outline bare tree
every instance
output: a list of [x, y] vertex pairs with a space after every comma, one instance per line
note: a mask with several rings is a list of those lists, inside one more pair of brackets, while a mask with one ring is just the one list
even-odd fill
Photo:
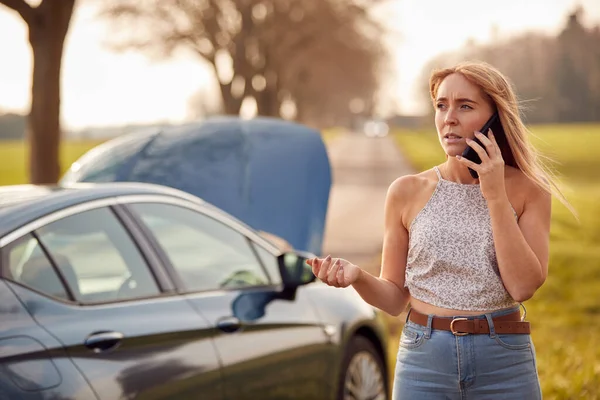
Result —
[[57, 182], [60, 176], [59, 147], [61, 131], [60, 126], [60, 78], [64, 41], [68, 31], [76, 0], [42, 0], [37, 6], [33, 6], [24, 0], [0, 0], [1, 4], [17, 12], [26, 23], [29, 31], [29, 40], [33, 55], [33, 72], [31, 92], [31, 106], [28, 118], [27, 131], [30, 147], [29, 169], [31, 183], [41, 184]]
[[[365, 113], [370, 114], [374, 107], [378, 97], [378, 92], [384, 77], [388, 59], [388, 54], [382, 40], [383, 35], [387, 33], [377, 22], [365, 17], [355, 17], [360, 14], [355, 9], [356, 14], [352, 13], [346, 16], [347, 20], [343, 23], [327, 22], [327, 26], [335, 25], [338, 29], [327, 31], [321, 35], [318, 41], [306, 49], [290, 63], [287, 58], [281, 61], [285, 63], [280, 78], [282, 85], [286, 89], [296, 105], [298, 114], [298, 120], [312, 126], [322, 126], [339, 125], [350, 126], [354, 116], [349, 103], [358, 102]], [[337, 11], [332, 8], [327, 16], [327, 10], [321, 2], [321, 19], [335, 20]]]
[[[383, 0], [360, 1], [352, 0], [154, 0], [142, 3], [134, 0], [112, 0], [104, 3], [101, 15], [109, 20], [119, 34], [111, 43], [118, 49], [135, 48], [160, 56], [167, 56], [177, 49], [190, 50], [209, 63], [218, 78], [224, 113], [238, 115], [243, 101], [247, 97], [255, 98], [259, 115], [278, 116], [285, 100], [295, 102], [302, 96], [295, 96], [303, 77], [316, 75], [312, 66], [319, 64], [333, 66], [333, 61], [326, 61], [327, 55], [334, 61], [337, 49], [364, 48], [364, 38], [383, 31], [371, 16], [369, 9]], [[353, 68], [353, 62], [359, 58], [345, 57], [346, 66], [336, 65], [329, 70], [341, 75]], [[321, 96], [329, 95], [322, 87]], [[370, 76], [372, 71], [366, 70], [363, 74]], [[323, 70], [323, 66], [316, 66], [315, 69]], [[373, 53], [363, 51], [362, 56]], [[352, 81], [347, 80], [346, 85], [351, 86]], [[314, 58], [317, 54], [323, 58]]]
[[296, 63], [290, 67], [288, 73], [283, 76], [284, 84], [290, 91], [298, 112], [298, 120], [313, 126], [350, 125], [355, 114], [349, 105], [353, 102], [360, 104], [362, 113], [370, 114], [375, 104], [383, 75], [383, 68], [386, 53], [380, 48], [378, 43], [354, 38], [352, 45], [337, 40], [330, 45], [317, 46], [306, 53], [305, 63], [301, 62]]

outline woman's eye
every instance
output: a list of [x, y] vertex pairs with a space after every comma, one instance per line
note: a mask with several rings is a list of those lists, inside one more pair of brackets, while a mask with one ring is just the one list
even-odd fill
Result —
[[472, 107], [468, 105], [465, 104], [461, 106], [461, 108], [472, 109]]
[[439, 109], [442, 109], [444, 106], [444, 104], [440, 103], [439, 103], [435, 106]]

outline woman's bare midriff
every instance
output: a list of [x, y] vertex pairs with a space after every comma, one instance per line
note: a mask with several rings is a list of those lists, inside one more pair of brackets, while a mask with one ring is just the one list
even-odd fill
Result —
[[455, 310], [443, 308], [438, 307], [421, 301], [411, 297], [410, 302], [411, 308], [423, 314], [432, 314], [438, 316], [448, 317], [457, 316], [463, 316], [480, 315], [493, 312], [498, 310], [469, 311], [461, 310]]

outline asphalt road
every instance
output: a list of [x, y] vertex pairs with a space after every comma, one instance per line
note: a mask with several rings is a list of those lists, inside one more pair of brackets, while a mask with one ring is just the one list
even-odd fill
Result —
[[328, 152], [333, 171], [333, 181], [328, 208], [323, 249], [323, 254], [344, 258], [375, 274], [379, 273], [379, 258], [382, 246], [384, 209], [385, 198], [389, 185], [398, 177], [413, 172], [411, 168], [399, 151], [393, 139], [389, 137], [381, 138], [371, 138], [358, 134], [345, 134], [337, 137], [328, 144]]

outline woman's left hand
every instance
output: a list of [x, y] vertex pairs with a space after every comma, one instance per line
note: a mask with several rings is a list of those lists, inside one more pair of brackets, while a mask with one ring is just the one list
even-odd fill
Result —
[[504, 176], [504, 168], [505, 164], [499, 147], [491, 130], [490, 129], [487, 137], [479, 132], [475, 133], [476, 137], [484, 144], [485, 149], [472, 139], [467, 139], [467, 144], [475, 150], [481, 159], [481, 163], [477, 164], [463, 157], [457, 156], [457, 159], [464, 165], [474, 170], [479, 174], [480, 186], [483, 196], [489, 201], [500, 199], [506, 196]]

